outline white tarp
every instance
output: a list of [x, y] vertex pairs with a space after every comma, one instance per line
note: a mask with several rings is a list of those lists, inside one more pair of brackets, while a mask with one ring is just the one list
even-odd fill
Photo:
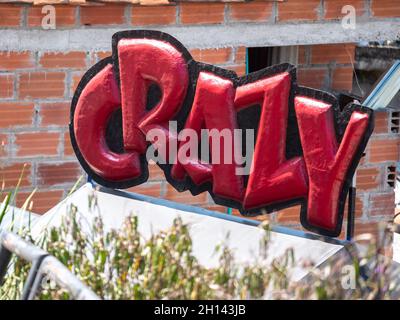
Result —
[[[34, 223], [38, 216], [37, 214], [9, 205], [8, 205], [4, 216], [1, 221], [0, 226], [0, 230], [12, 230], [16, 231], [22, 226], [27, 226]], [[5, 204], [0, 204], [0, 213], [2, 212]]]
[[[152, 234], [170, 227], [175, 217], [180, 216], [185, 224], [190, 225], [190, 231], [193, 241], [193, 252], [201, 264], [208, 267], [216, 266], [219, 257], [215, 253], [215, 246], [225, 241], [234, 254], [239, 263], [249, 263], [257, 257], [259, 250], [259, 245], [264, 233], [260, 228], [211, 216], [176, 209], [109, 193], [95, 190], [90, 184], [86, 184], [66, 199], [38, 219], [33, 226], [33, 234], [39, 236], [42, 230], [50, 226], [59, 224], [63, 215], [67, 214], [70, 203], [77, 206], [82, 221], [89, 222], [96, 214], [101, 214], [106, 230], [112, 228], [119, 228], [127, 215], [133, 213], [138, 216], [140, 233], [146, 238]], [[340, 251], [343, 247], [339, 244], [333, 244], [287, 234], [272, 232], [268, 255], [269, 259], [281, 256], [289, 248], [294, 248], [296, 263], [296, 268], [292, 276], [294, 281], [301, 278], [307, 273], [300, 267], [303, 260], [310, 260], [319, 265]], [[94, 193], [97, 197], [98, 209], [94, 211], [89, 208], [89, 199]]]

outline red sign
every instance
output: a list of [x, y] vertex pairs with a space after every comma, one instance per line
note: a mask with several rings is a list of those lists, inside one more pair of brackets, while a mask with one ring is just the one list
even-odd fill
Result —
[[[169, 35], [154, 31], [127, 31], [114, 34], [112, 56], [99, 62], [86, 73], [78, 86], [72, 103], [70, 131], [73, 145], [78, 158], [87, 173], [99, 184], [115, 188], [125, 188], [144, 183], [148, 177], [146, 151], [152, 144], [166, 162], [159, 163], [169, 183], [179, 191], [189, 190], [195, 195], [208, 190], [216, 203], [240, 209], [245, 216], [259, 214], [263, 210], [270, 212], [298, 204], [302, 204], [301, 223], [307, 229], [327, 236], [338, 236], [341, 230], [345, 201], [355, 171], [373, 128], [373, 114], [370, 109], [351, 103], [341, 110], [335, 97], [327, 93], [296, 85], [296, 69], [288, 63], [261, 70], [240, 78], [234, 72], [195, 61], [181, 43]], [[200, 134], [203, 129], [224, 131], [234, 136], [239, 129], [256, 131], [256, 139], [249, 173], [237, 173], [245, 165], [237, 160], [236, 154], [243, 154], [236, 141], [221, 145], [210, 139], [209, 149], [215, 149], [224, 160], [228, 155], [233, 161], [205, 161], [193, 156], [184, 161], [178, 156], [185, 154], [189, 132]], [[154, 137], [154, 131], [165, 135], [164, 141]], [[171, 157], [173, 146], [177, 147], [178, 157]], [[176, 121], [177, 131], [171, 129], [171, 121]]]

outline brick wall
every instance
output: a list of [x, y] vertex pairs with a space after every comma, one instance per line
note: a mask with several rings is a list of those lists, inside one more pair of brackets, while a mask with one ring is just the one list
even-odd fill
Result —
[[[37, 42], [37, 51], [0, 51], [0, 179], [4, 179], [7, 188], [14, 186], [23, 167], [25, 172], [17, 202], [19, 206], [33, 188], [38, 188], [34, 201], [33, 211], [42, 213], [55, 204], [64, 196], [83, 172], [76, 160], [70, 144], [67, 125], [69, 121], [69, 104], [75, 88], [84, 72], [98, 60], [109, 55], [109, 51], [76, 51], [49, 52], [41, 48], [41, 44]], [[191, 3], [158, 7], [144, 7], [128, 5], [84, 6], [86, 7], [56, 5], [57, 29], [65, 29], [120, 27], [124, 29], [167, 25], [214, 24], [234, 24], [263, 22], [272, 23], [309, 23], [315, 21], [332, 21], [340, 18], [342, 5], [354, 4], [359, 18], [365, 20], [376, 20], [400, 16], [398, 1], [382, 0], [311, 0], [307, 1], [291, 0], [283, 3], [256, 1], [248, 3]], [[382, 218], [391, 217], [393, 212], [393, 193], [390, 185], [390, 173], [398, 157], [399, 139], [396, 126], [398, 114], [380, 113], [377, 117], [377, 127], [362, 164], [357, 173], [357, 218], [359, 222], [357, 230], [363, 230]], [[353, 73], [352, 62], [355, 44], [299, 46], [299, 83], [318, 88], [341, 90], [351, 90]], [[160, 170], [154, 165], [150, 165], [150, 178], [147, 184], [130, 189], [136, 192], [202, 206], [226, 212], [226, 208], [214, 205], [207, 193], [194, 197], [187, 193], [178, 193], [166, 183]], [[41, 29], [42, 8], [25, 5], [14, 5], [0, 4], [0, 28], [19, 30], [28, 29]], [[196, 60], [216, 64], [235, 71], [242, 76], [245, 72], [245, 46], [224, 48], [223, 43], [217, 48], [204, 49], [189, 48]], [[298, 227], [298, 207], [269, 216], [271, 220]]]
[[351, 91], [353, 83], [353, 68], [355, 52], [355, 44], [331, 44], [327, 45], [299, 46], [298, 67], [298, 79], [301, 84], [315, 88], [319, 88], [328, 90], [347, 91]]
[[[393, 215], [394, 197], [393, 189], [396, 172], [396, 163], [399, 159], [399, 146], [400, 142], [399, 127], [399, 112], [376, 112], [375, 129], [356, 174], [357, 195], [356, 200], [356, 233], [364, 232], [368, 229], [374, 230], [378, 221], [391, 219]], [[354, 74], [353, 68], [355, 51], [355, 44], [347, 43], [345, 44], [338, 44], [299, 46], [298, 65], [298, 80], [303, 85], [326, 90], [348, 91], [352, 90]], [[268, 217], [274, 221], [294, 227], [300, 227], [298, 219], [301, 207], [294, 207]]]

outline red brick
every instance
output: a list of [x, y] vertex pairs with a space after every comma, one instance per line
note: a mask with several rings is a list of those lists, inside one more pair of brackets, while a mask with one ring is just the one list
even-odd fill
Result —
[[69, 183], [71, 184], [76, 182], [81, 174], [79, 162], [65, 162], [63, 163], [39, 163], [37, 169], [37, 182], [39, 186], [50, 186]]
[[359, 168], [357, 171], [357, 188], [360, 190], [369, 190], [378, 188], [381, 185], [382, 181], [382, 177], [381, 173], [380, 168], [375, 167], [373, 168]]
[[7, 150], [8, 146], [8, 142], [9, 142], [7, 134], [0, 134], [0, 158], [6, 157], [8, 153]]
[[81, 7], [81, 25], [109, 25], [124, 24], [124, 15], [125, 5], [119, 5], [111, 4], [113, 5], [95, 6], [89, 6]]
[[192, 196], [192, 195], [189, 191], [181, 192], [176, 191], [172, 186], [168, 184], [167, 186], [167, 190], [166, 194], [164, 198], [169, 200], [187, 204], [206, 204], [207, 200], [207, 194], [208, 193], [204, 192], [196, 196]]
[[300, 219], [300, 212], [301, 206], [299, 205], [281, 210], [277, 213], [277, 218], [278, 222], [283, 223], [299, 223]]
[[246, 73], [246, 66], [245, 64], [242, 64], [238, 65], [234, 65], [224, 66], [226, 69], [234, 71], [239, 76], [244, 76]]
[[386, 216], [393, 217], [395, 210], [395, 195], [393, 191], [390, 191], [392, 192], [381, 194], [371, 194], [370, 197], [368, 207], [370, 216]]
[[[32, 196], [31, 200], [27, 205], [27, 209], [29, 209], [32, 201], [32, 212], [39, 214], [43, 214], [56, 205], [63, 199], [64, 190], [49, 190], [47, 191], [36, 191], [34, 195]], [[18, 207], [22, 207], [28, 198], [31, 194], [31, 192], [21, 192], [17, 194], [16, 203]]]
[[[363, 203], [362, 199], [358, 196], [356, 196], [355, 207], [355, 217], [357, 218], [362, 216], [363, 214], [364, 209], [363, 208]], [[347, 213], [347, 208], [346, 211]]]
[[364, 223], [356, 221], [354, 232], [355, 232], [355, 236], [361, 235], [364, 234], [371, 234], [375, 236], [379, 235], [378, 234], [378, 223], [376, 222], [368, 222]]
[[[76, 20], [75, 17], [76, 7], [74, 6], [60, 5], [55, 6], [56, 18], [56, 28], [63, 27], [71, 26], [75, 25]], [[42, 5], [37, 7], [29, 7], [28, 10], [27, 23], [29, 27], [42, 27], [42, 19], [46, 16], [47, 12], [43, 14], [42, 11]]]
[[201, 206], [205, 209], [212, 211], [223, 213], [227, 213], [228, 212], [228, 208], [226, 207], [214, 204], [210, 205], [206, 204], [208, 205], [205, 205]]
[[311, 46], [311, 64], [327, 64], [335, 62], [341, 64], [350, 64], [354, 61], [355, 49], [355, 44], [327, 44], [325, 45], [315, 45]]
[[221, 3], [182, 3], [180, 6], [181, 12], [180, 10], [181, 24], [218, 24], [224, 22], [224, 14], [225, 4]]
[[370, 163], [376, 163], [388, 161], [394, 162], [399, 160], [399, 149], [400, 139], [387, 139], [385, 140], [371, 140], [368, 146], [369, 158]]
[[[358, 218], [362, 216], [363, 214], [363, 202], [361, 197], [357, 196], [356, 195], [355, 208], [355, 217]], [[347, 203], [346, 205], [345, 212], [349, 212], [347, 210], [347, 207], [348, 201], [345, 202]]]
[[165, 178], [164, 173], [158, 165], [154, 163], [149, 163], [148, 167], [149, 173], [149, 181], [162, 180], [166, 179]]
[[22, 73], [20, 76], [20, 86], [19, 97], [24, 99], [29, 98], [60, 98], [64, 96], [65, 84], [64, 82], [65, 78], [65, 73], [61, 72], [31, 72], [27, 73]]
[[52, 156], [57, 155], [60, 137], [59, 133], [39, 132], [33, 133], [22, 133], [16, 134], [16, 139], [15, 143], [18, 149], [17, 152], [17, 156]]
[[88, 65], [91, 66], [92, 66], [96, 63], [101, 60], [98, 55], [100, 54], [100, 55], [105, 51], [96, 52], [94, 51], [89, 53], [88, 61]]
[[161, 182], [152, 182], [148, 183], [130, 188], [126, 191], [128, 191], [140, 194], [159, 198], [161, 195], [162, 186]]
[[73, 95], [82, 78], [84, 74], [84, 72], [74, 72], [72, 75], [71, 87], [70, 89], [71, 95]]
[[307, 48], [310, 46], [299, 46], [298, 49], [298, 64], [301, 65], [307, 64], [306, 58], [306, 54]]
[[46, 52], [41, 55], [39, 62], [40, 65], [45, 68], [86, 68], [86, 52], [80, 52], [74, 51], [76, 52], [70, 52], [66, 53], [62, 52]]
[[148, 6], [150, 7], [142, 6], [134, 6], [132, 9], [132, 25], [164, 25], [175, 24], [176, 20], [176, 6]]
[[344, 15], [342, 12], [342, 8], [347, 5], [350, 5], [354, 7], [356, 11], [356, 15], [358, 16], [362, 16], [365, 12], [364, 5], [364, 0], [351, 0], [353, 1], [345, 0], [325, 0], [324, 4], [325, 10], [325, 19], [342, 19], [347, 13], [347, 11]]
[[383, 133], [387, 133], [389, 132], [388, 121], [388, 113], [384, 111], [379, 111], [381, 112], [375, 112], [374, 114], [375, 118], [374, 133], [377, 134]]
[[6, 128], [14, 126], [28, 126], [32, 125], [33, 121], [34, 111], [34, 105], [30, 103], [6, 102], [0, 104], [0, 128]]
[[67, 126], [69, 122], [70, 108], [70, 102], [57, 102], [53, 103], [41, 103], [40, 108], [39, 114], [41, 118], [41, 126], [56, 125]]
[[278, 21], [295, 20], [318, 20], [318, 9], [320, 4], [320, 0], [306, 0], [308, 1], [300, 0], [292, 0], [285, 2], [278, 2]]
[[[357, 192], [355, 203], [355, 217], [358, 218], [362, 217], [364, 212], [363, 203], [363, 197], [364, 195], [360, 188], [358, 190], [362, 192]], [[348, 196], [346, 196], [344, 211], [343, 211], [345, 215], [343, 221], [345, 222], [347, 218], [348, 208]], [[357, 187], [358, 189], [358, 179], [357, 181]]]
[[0, 165], [0, 186], [4, 181], [6, 189], [11, 189], [17, 186], [17, 185], [22, 173], [22, 177], [20, 187], [25, 187], [31, 185], [30, 178], [31, 180], [31, 165], [22, 163], [13, 163], [15, 164], [4, 165]]
[[20, 26], [20, 24], [22, 13], [22, 7], [18, 5], [17, 5], [0, 4], [0, 26], [3, 27], [13, 27]]
[[71, 143], [69, 131], [64, 133], [64, 156], [73, 156], [75, 154]]
[[[260, 222], [268, 221], [272, 221], [273, 217], [274, 216], [270, 213], [259, 213], [261, 214], [254, 217], [244, 217], [251, 220], [262, 221]], [[243, 217], [239, 212], [238, 216]]]
[[234, 21], [265, 21], [269, 19], [272, 13], [273, 4], [270, 2], [251, 2], [247, 3], [234, 3], [230, 4], [230, 19]]
[[101, 52], [96, 52], [96, 56], [97, 60], [98, 61], [111, 56], [112, 54], [112, 52], [110, 51], [99, 51]]
[[11, 98], [13, 97], [14, 81], [14, 75], [12, 74], [0, 74], [0, 98]]
[[400, 17], [400, 8], [399, 1], [397, 0], [372, 0], [371, 7], [372, 14], [376, 17]]
[[332, 79], [332, 88], [336, 90], [341, 90], [350, 91], [352, 90], [353, 78], [353, 68], [351, 67], [342, 67], [334, 69]]
[[246, 61], [246, 47], [240, 47], [236, 48], [236, 49], [234, 61], [236, 63], [245, 63]]
[[35, 66], [35, 63], [34, 58], [31, 52], [19, 52], [1, 51], [0, 54], [0, 69], [5, 70], [11, 70], [27, 68], [31, 68]]
[[328, 78], [328, 70], [324, 68], [312, 69], [299, 68], [297, 72], [298, 81], [300, 85], [318, 89], [324, 87], [327, 82]]
[[223, 64], [229, 61], [230, 60], [231, 52], [231, 48], [221, 48], [219, 49], [195, 49], [191, 50], [191, 53], [194, 59], [198, 61], [205, 62], [211, 64]]

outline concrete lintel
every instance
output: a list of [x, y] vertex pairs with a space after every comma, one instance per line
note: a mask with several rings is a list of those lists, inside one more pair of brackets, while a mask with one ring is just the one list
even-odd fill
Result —
[[[364, 41], [395, 40], [400, 38], [400, 18], [391, 20], [379, 21], [359, 22], [355, 30], [344, 30], [339, 22], [323, 23], [263, 24], [234, 24], [199, 26], [148, 27], [152, 29], [164, 31], [174, 36], [189, 48], [209, 48], [247, 46], [274, 46], [308, 44], [340, 43]], [[40, 51], [99, 50], [110, 50], [112, 33], [130, 28], [126, 28], [82, 28], [67, 30], [17, 30], [9, 29], [1, 30], [0, 37], [0, 50], [15, 51], [21, 51], [25, 50]]]

